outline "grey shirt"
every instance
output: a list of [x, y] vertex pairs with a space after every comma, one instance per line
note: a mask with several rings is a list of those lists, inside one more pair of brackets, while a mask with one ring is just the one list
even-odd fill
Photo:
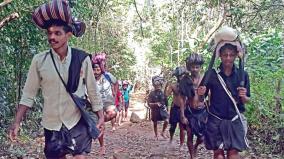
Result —
[[[106, 107], [112, 105], [114, 105], [115, 100], [113, 96], [112, 88], [112, 84], [116, 83], [116, 78], [110, 73], [108, 72], [104, 73], [108, 75], [102, 75], [101, 75], [100, 79], [97, 80], [97, 82], [101, 96], [103, 102], [103, 106]], [[106, 78], [106, 76], [110, 77], [108, 78]]]

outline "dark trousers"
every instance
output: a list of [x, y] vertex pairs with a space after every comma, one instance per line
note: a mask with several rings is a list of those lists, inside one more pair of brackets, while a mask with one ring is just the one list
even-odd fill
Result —
[[69, 130], [63, 125], [60, 131], [56, 131], [45, 129], [44, 128], [45, 142], [45, 146], [44, 151], [46, 158], [51, 159], [55, 159], [63, 157], [67, 154], [72, 154], [73, 156], [78, 155], [80, 155], [88, 153], [91, 151], [91, 147], [92, 139], [87, 130], [87, 126], [84, 120], [81, 118], [79, 122], [71, 129]]

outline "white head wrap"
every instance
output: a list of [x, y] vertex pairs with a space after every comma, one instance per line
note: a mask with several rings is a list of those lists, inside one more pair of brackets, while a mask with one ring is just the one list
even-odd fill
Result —
[[220, 51], [221, 47], [225, 45], [225, 44], [229, 44], [233, 45], [237, 47], [238, 55], [238, 56], [242, 56], [243, 52], [244, 54], [244, 49], [241, 43], [238, 38], [238, 34], [237, 30], [234, 29], [230, 27], [226, 26], [224, 26], [215, 34], [214, 39], [214, 46], [212, 47], [216, 48], [216, 57], [219, 57], [220, 55]]

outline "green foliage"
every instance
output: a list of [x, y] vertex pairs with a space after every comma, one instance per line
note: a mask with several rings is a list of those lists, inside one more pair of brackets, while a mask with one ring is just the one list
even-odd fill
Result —
[[[265, 152], [266, 153], [280, 153], [283, 145], [283, 139], [281, 142], [281, 137], [282, 137], [281, 133], [284, 129], [284, 121], [283, 117], [284, 103], [283, 98], [280, 102], [282, 106], [279, 114], [276, 110], [276, 96], [284, 97], [284, 89], [283, 85], [284, 77], [284, 69], [282, 68], [284, 55], [283, 54], [283, 39], [282, 32], [277, 31], [273, 30], [269, 30], [268, 32], [264, 32], [263, 34], [255, 36], [252, 38], [246, 39], [249, 41], [248, 52], [248, 57], [246, 66], [250, 76], [251, 88], [251, 95], [252, 95], [250, 104], [247, 105], [246, 115], [250, 124], [249, 136], [253, 143], [259, 145], [255, 147], [255, 151], [259, 153]], [[279, 80], [281, 81], [280, 94], [276, 94], [276, 86]]]
[[[132, 11], [134, 7], [133, 1], [129, 0], [106, 1], [102, 0], [69, 0], [73, 14], [78, 18], [83, 20], [87, 24], [86, 34], [79, 38], [72, 38], [69, 45], [81, 48], [90, 53], [101, 51], [107, 52], [108, 60], [108, 69], [119, 79], [130, 79], [135, 77], [135, 71], [132, 66], [136, 63], [133, 53], [134, 49], [128, 46], [129, 39], [143, 44], [147, 43], [149, 66], [146, 62], [145, 67], [161, 66], [166, 77], [170, 77], [169, 73], [174, 67], [184, 64], [184, 59], [193, 51], [201, 53], [206, 60], [205, 68], [208, 64], [212, 51], [202, 49], [210, 46], [201, 47], [204, 38], [215, 25], [226, 5], [227, 14], [222, 25], [226, 24], [237, 28], [242, 31], [243, 39], [248, 46], [247, 51], [246, 69], [249, 73], [251, 84], [251, 102], [246, 107], [246, 115], [250, 124], [249, 136], [255, 152], [280, 153], [283, 148], [284, 117], [283, 113], [284, 81], [283, 31], [282, 31], [284, 15], [282, 1], [272, 0], [246, 1], [242, 0], [237, 2], [232, 0], [222, 1], [218, 0], [184, 1], [169, 1], [161, 3], [161, 7], [154, 1], [149, 1], [141, 8], [141, 2], [137, 1], [138, 11], [142, 18], [142, 21], [137, 13]], [[47, 2], [42, 0], [15, 1], [3, 8], [0, 13], [1, 19], [15, 11], [19, 13], [20, 17], [4, 26], [0, 31], [0, 121], [0, 145], [7, 145], [6, 131], [10, 122], [14, 117], [16, 106], [21, 96], [21, 92], [32, 57], [41, 51], [48, 49], [45, 33], [34, 26], [31, 20], [31, 13], [38, 5]], [[23, 136], [37, 136], [40, 125], [42, 106], [42, 98], [38, 97], [33, 108], [29, 112], [23, 125]], [[20, 157], [26, 155], [26, 150], [19, 148], [11, 149], [10, 153]], [[276, 112], [276, 96], [282, 97], [280, 103], [282, 107], [280, 112]], [[280, 81], [281, 85], [279, 94], [276, 93], [276, 85]], [[135, 14], [133, 20], [128, 23], [129, 18], [129, 14]], [[141, 28], [144, 36], [142, 37]]]
[[[275, 109], [275, 98], [274, 100], [275, 94], [276, 84], [279, 80], [283, 80], [284, 71], [282, 67], [284, 55], [283, 54], [283, 42], [282, 33], [277, 31], [271, 30], [273, 31], [256, 36], [252, 39], [250, 39], [250, 43], [248, 49], [248, 55], [247, 66], [246, 64], [247, 69], [250, 74], [252, 86], [252, 103], [248, 107], [248, 112], [255, 113], [261, 116], [268, 116], [272, 120], [277, 119], [272, 117], [276, 115], [274, 111]], [[250, 115], [252, 120], [259, 119], [254, 116]], [[284, 102], [282, 100], [282, 106], [284, 106]], [[283, 87], [281, 92], [283, 96]], [[261, 122], [260, 120], [255, 122]]]
[[[85, 1], [81, 0], [72, 2], [73, 11], [76, 16], [80, 18], [85, 22], [87, 26], [86, 33], [82, 38], [78, 39], [73, 39], [72, 42], [75, 46], [78, 46], [86, 50], [92, 54], [101, 51], [105, 51], [107, 54], [107, 59], [108, 71], [112, 72], [118, 79], [130, 79], [133, 75], [133, 71], [131, 67], [135, 62], [133, 52], [127, 47], [126, 38], [127, 27], [121, 21], [122, 19], [115, 17], [123, 17], [126, 13], [124, 9], [128, 4], [127, 0], [122, 2], [118, 1], [108, 1], [98, 0]], [[120, 30], [116, 29], [120, 27]]]
[[[250, 132], [249, 137], [253, 144], [255, 152], [260, 153], [262, 152], [279, 154], [283, 148], [283, 135], [280, 134], [284, 128], [284, 120], [283, 116], [284, 104], [284, 73], [283, 64], [284, 56], [283, 52], [284, 46], [283, 33], [281, 29], [280, 23], [275, 23], [281, 16], [283, 20], [283, 8], [277, 5], [278, 1], [264, 1], [235, 3], [235, 1], [225, 1], [226, 5], [229, 6], [225, 24], [235, 27], [242, 31], [243, 40], [247, 45], [246, 70], [249, 72], [251, 84], [251, 102], [246, 107], [246, 115], [250, 124]], [[192, 30], [201, 26], [203, 30], [194, 41], [197, 45], [207, 32], [214, 24], [209, 23], [212, 21], [206, 21], [206, 25], [202, 26], [203, 24], [198, 22], [202, 19], [202, 11], [206, 10], [197, 8], [205, 4], [192, 4], [195, 8], [191, 10], [190, 5], [183, 5], [191, 2], [180, 2], [182, 3], [166, 4], [168, 11], [164, 18], [168, 20], [167, 22], [154, 21], [153, 25], [157, 29], [152, 29], [151, 52], [148, 56], [151, 66], [157, 66], [166, 65], [169, 70], [174, 69], [178, 64], [183, 65], [183, 60], [194, 50], [202, 54], [206, 60], [205, 67], [207, 66], [212, 54], [210, 50], [199, 50], [186, 42], [182, 49], [178, 47], [181, 41], [180, 35], [182, 34], [181, 25], [181, 10], [192, 16], [185, 17], [183, 20], [188, 22]], [[218, 7], [224, 4], [217, 0], [207, 1], [204, 3], [211, 9], [210, 13], [214, 14], [214, 10], [218, 10]], [[282, 97], [280, 102], [281, 106], [281, 113], [276, 112], [276, 96]], [[276, 85], [281, 80], [280, 94], [276, 94]], [[169, 32], [162, 30], [157, 23], [161, 25], [170, 27]], [[171, 5], [176, 8], [179, 12], [172, 12]], [[179, 59], [177, 52], [185, 49], [187, 50], [179, 55]], [[195, 33], [183, 31], [190, 36]], [[175, 54], [171, 57], [171, 46]], [[219, 61], [217, 60], [214, 66], [217, 66]], [[210, 18], [218, 18], [214, 16]]]
[[[0, 42], [1, 40], [0, 49], [0, 91], [0, 100], [2, 101], [0, 105], [1, 112], [0, 115], [1, 123], [1, 127], [7, 130], [9, 124], [14, 116], [16, 106], [18, 102], [28, 68], [33, 55], [37, 53], [45, 47], [46, 45], [44, 34], [35, 27], [31, 21], [31, 12], [41, 1], [14, 1], [4, 8], [0, 13], [0, 17], [2, 18], [15, 11], [19, 12], [20, 18], [17, 19], [9, 23], [1, 29], [0, 34]], [[0, 142], [2, 143], [5, 139], [6, 134], [4, 132], [0, 134]], [[31, 120], [31, 126], [35, 124], [34, 121], [36, 120]], [[33, 118], [37, 120], [39, 118]], [[28, 116], [32, 118], [34, 117]]]

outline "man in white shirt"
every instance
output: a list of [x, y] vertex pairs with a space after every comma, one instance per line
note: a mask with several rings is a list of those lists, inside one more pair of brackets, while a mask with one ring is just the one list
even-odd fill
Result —
[[[65, 155], [70, 153], [77, 159], [85, 159], [85, 154], [91, 152], [91, 146], [92, 138], [88, 132], [88, 127], [80, 112], [65, 87], [59, 76], [59, 73], [65, 83], [68, 82], [70, 66], [72, 59], [74, 49], [68, 46], [68, 41], [72, 35], [79, 36], [82, 34], [82, 30], [73, 30], [70, 23], [67, 20], [70, 12], [64, 12], [69, 9], [70, 9], [65, 1], [54, 0], [39, 9], [46, 8], [45, 13], [47, 14], [52, 10], [57, 10], [61, 16], [57, 15], [57, 17], [66, 17], [63, 19], [51, 17], [45, 19], [34, 19], [35, 23], [40, 27], [47, 30], [48, 41], [51, 47], [51, 50], [35, 55], [32, 61], [28, 74], [22, 96], [16, 115], [14, 122], [11, 126], [9, 134], [10, 138], [12, 141], [17, 139], [20, 123], [27, 110], [33, 105], [35, 96], [37, 95], [39, 89], [41, 89], [44, 100], [43, 114], [41, 123], [44, 128], [45, 140], [45, 147], [44, 151], [47, 158], [65, 158]], [[102, 103], [96, 82], [93, 74], [91, 61], [89, 58], [85, 58], [82, 63], [77, 89], [75, 90], [73, 94], [79, 97], [84, 97], [87, 91], [92, 106], [92, 110], [98, 114], [99, 118], [96, 128], [103, 129], [104, 125], [104, 120], [102, 108]], [[59, 138], [53, 139], [58, 134], [69, 135], [64, 137], [70, 138], [71, 144], [70, 142], [66, 143], [66, 146], [57, 149], [58, 146], [63, 146], [57, 142]], [[61, 5], [66, 9], [55, 8]], [[38, 9], [34, 13], [35, 16], [39, 13]], [[40, 25], [39, 21], [43, 22], [44, 25]], [[58, 70], [58, 73], [55, 68], [56, 66]]]

